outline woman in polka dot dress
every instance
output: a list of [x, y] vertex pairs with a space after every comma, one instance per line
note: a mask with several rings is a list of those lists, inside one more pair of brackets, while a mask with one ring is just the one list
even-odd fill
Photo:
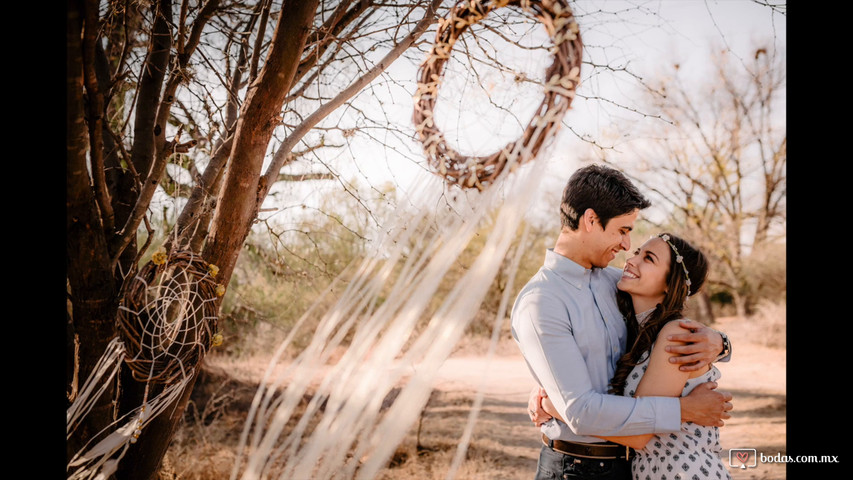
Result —
[[[664, 480], [668, 479], [685, 480], [699, 480], [708, 479], [719, 480], [732, 479], [720, 457], [721, 448], [718, 428], [698, 425], [691, 422], [684, 422], [680, 432], [650, 436], [646, 444], [641, 448], [636, 449], [631, 465], [634, 480]], [[625, 384], [625, 395], [634, 396], [647, 369], [650, 360], [647, 354], [645, 359], [633, 368]], [[682, 396], [688, 394], [696, 385], [709, 381], [717, 381], [720, 377], [720, 371], [713, 366], [701, 375], [687, 380], [682, 391]], [[660, 330], [664, 337], [670, 333], [681, 333], [667, 326]], [[619, 440], [618, 436], [610, 440]]]

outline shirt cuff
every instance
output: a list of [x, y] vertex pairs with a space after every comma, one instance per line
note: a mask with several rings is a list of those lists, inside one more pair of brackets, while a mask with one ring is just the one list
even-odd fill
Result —
[[677, 432], [681, 430], [680, 401], [678, 397], [646, 397], [654, 401], [655, 419], [655, 433], [670, 432]]

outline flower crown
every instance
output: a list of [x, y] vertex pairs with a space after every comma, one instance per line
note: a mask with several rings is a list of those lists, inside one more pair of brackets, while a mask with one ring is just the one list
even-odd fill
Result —
[[691, 286], [691, 282], [687, 268], [683, 261], [683, 257], [679, 254], [678, 250], [674, 244], [670, 240], [670, 236], [667, 234], [659, 234], [658, 237], [665, 241], [668, 244], [675, 254], [675, 261], [681, 265], [686, 277], [686, 282], [685, 282], [688, 287], [688, 291], [687, 296], [691, 295], [692, 291], [690, 287]]

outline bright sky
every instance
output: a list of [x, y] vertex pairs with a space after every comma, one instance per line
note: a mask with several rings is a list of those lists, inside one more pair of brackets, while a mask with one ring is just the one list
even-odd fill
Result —
[[[756, 45], [773, 42], [778, 52], [784, 55], [786, 43], [786, 17], [767, 6], [748, 0], [661, 0], [649, 2], [605, 0], [578, 2], [578, 9], [588, 11], [599, 8], [603, 3], [609, 11], [618, 10], [617, 5], [623, 5], [627, 9], [634, 5], [641, 5], [650, 12], [646, 15], [633, 9], [624, 21], [602, 22], [584, 37], [585, 43], [591, 45], [615, 45], [606, 51], [607, 60], [616, 65], [625, 64], [635, 73], [645, 78], [653, 78], [657, 72], [674, 63], [680, 64], [679, 74], [701, 81], [711, 67], [711, 50], [730, 50], [736, 57], [750, 61]], [[567, 123], [577, 130], [584, 130], [600, 137], [612, 127], [613, 115], [624, 118], [628, 113], [599, 103], [577, 102], [576, 108], [567, 117]], [[628, 105], [636, 83], [627, 83], [624, 76], [600, 76], [588, 86], [593, 92], [581, 90], [585, 95], [595, 94]], [[569, 162], [562, 170], [556, 161], [555, 169], [566, 173], [555, 173], [546, 189], [545, 201], [549, 202], [563, 187], [566, 180], [577, 165]], [[561, 139], [573, 148], [580, 148], [575, 136], [563, 133]], [[595, 63], [603, 63], [601, 49], [589, 49]]]
[[[652, 1], [587, 0], [574, 3], [585, 45], [590, 47], [584, 61], [626, 67], [640, 76], [652, 76], [664, 66], [676, 61], [681, 65], [681, 71], [699, 78], [710, 64], [711, 47], [731, 50], [738, 56], [749, 58], [755, 41], [775, 39], [776, 48], [784, 52], [786, 41], [785, 16], [769, 7], [750, 0], [658, 0]], [[350, 141], [351, 148], [341, 150], [328, 160], [342, 175], [342, 179], [362, 178], [376, 189], [389, 180], [399, 184], [399, 194], [405, 195], [425, 171], [411, 160], [423, 158], [417, 144], [399, 146], [400, 152], [378, 148], [376, 142], [365, 142], [356, 137]], [[445, 108], [462, 110], [444, 117], [449, 125], [439, 125], [450, 139], [458, 128], [459, 150], [467, 148], [486, 148], [481, 153], [490, 153], [519, 135], [518, 121], [491, 120], [488, 125], [509, 124], [509, 132], [489, 137], [498, 128], [478, 127], [471, 133], [464, 130], [468, 124], [475, 125], [490, 114], [481, 112], [479, 100], [472, 102]], [[587, 146], [565, 128], [560, 131], [557, 142], [550, 151], [549, 168], [554, 170], [542, 190], [542, 208], [550, 208]], [[602, 102], [575, 100], [564, 121], [571, 129], [598, 137], [611, 126], [615, 116], [624, 116], [629, 113]], [[383, 107], [399, 130], [414, 132], [411, 122], [412, 98], [417, 66], [401, 58], [386, 73], [411, 83], [412, 91], [398, 90]], [[631, 106], [631, 91], [638, 85], [624, 77], [601, 75], [585, 79], [578, 93], [584, 96], [596, 96]], [[521, 101], [513, 110], [523, 123], [531, 117], [523, 111], [526, 104], [537, 105], [540, 88], [528, 83], [516, 87], [486, 86], [494, 96], [500, 88], [514, 89], [506, 95], [532, 95], [535, 101]], [[324, 188], [341, 190], [339, 182], [307, 182], [314, 185], [300, 193], [295, 190], [287, 203], [312, 203], [323, 197]], [[377, 101], [370, 95], [361, 95], [357, 101], [366, 103]], [[467, 87], [465, 93], [476, 99], [476, 88]], [[621, 13], [612, 15], [590, 14], [599, 10]], [[453, 103], [454, 98], [440, 97], [438, 103]], [[586, 64], [581, 77], [587, 77], [592, 69]], [[453, 95], [452, 87], [447, 86], [440, 94]], [[461, 145], [464, 139], [471, 145]]]

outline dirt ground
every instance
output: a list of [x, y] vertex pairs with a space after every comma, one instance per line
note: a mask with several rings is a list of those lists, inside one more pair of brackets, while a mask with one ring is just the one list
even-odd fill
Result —
[[[538, 429], [531, 424], [526, 414], [527, 396], [534, 384], [513, 340], [503, 339], [491, 360], [483, 355], [482, 345], [472, 349], [461, 347], [443, 365], [429, 401], [420, 418], [398, 447], [388, 467], [377, 477], [384, 480], [417, 479], [446, 480], [478, 391], [482, 392], [482, 404], [464, 461], [452, 477], [459, 480], [502, 479], [532, 479], [535, 473], [540, 444]], [[735, 395], [733, 417], [721, 431], [724, 462], [729, 464], [729, 449], [754, 449], [755, 453], [746, 460], [749, 468], [730, 468], [733, 479], [786, 479], [785, 464], [753, 461], [762, 452], [765, 456], [786, 455], [786, 353], [784, 348], [770, 348], [755, 341], [755, 331], [733, 317], [717, 320], [715, 327], [727, 332], [735, 348], [731, 362], [717, 364], [723, 374], [718, 387]], [[219, 439], [207, 422], [202, 421], [185, 427], [179, 436], [190, 442], [176, 441], [166, 461], [184, 472], [171, 478], [219, 478], [233, 458], [233, 439]], [[247, 365], [221, 364], [208, 357], [208, 375], [216, 375], [194, 394], [195, 405], [211, 404], [210, 399], [205, 397], [207, 386], [215, 386], [221, 396], [227, 389], [234, 400], [219, 419], [221, 429], [238, 431], [255, 390], [244, 374], [250, 369]], [[219, 463], [191, 467], [186, 463], [188, 459], [217, 458]], [[204, 439], [203, 448], [187, 445], [192, 442], [199, 443], [198, 438]], [[257, 365], [259, 374], [266, 365]], [[732, 458], [738, 467], [743, 463]]]
[[[421, 433], [421, 443], [429, 447], [429, 439], [433, 434], [437, 438], [451, 437], [453, 429], [461, 435], [471, 401], [479, 383], [483, 385], [484, 401], [472, 443], [475, 459], [484, 456], [494, 459], [502, 455], [507, 463], [501, 470], [472, 468], [470, 476], [459, 474], [456, 479], [480, 478], [529, 479], [534, 476], [539, 450], [538, 429], [532, 426], [525, 412], [527, 399], [533, 383], [522, 357], [505, 346], [500, 349], [504, 355], [497, 355], [488, 364], [482, 356], [451, 356], [441, 369], [441, 379], [435, 384], [435, 392], [426, 410]], [[737, 467], [729, 469], [734, 479], [774, 480], [786, 478], [786, 469], [783, 463], [762, 463], [756, 460], [753, 468], [752, 459], [762, 453], [769, 456], [786, 454], [786, 353], [784, 349], [767, 347], [754, 342], [749, 329], [741, 328], [736, 318], [719, 319], [715, 327], [727, 332], [734, 346], [734, 353], [730, 362], [717, 364], [722, 374], [718, 389], [732, 392], [734, 407], [731, 417], [721, 431], [724, 462], [729, 465], [729, 449], [754, 449], [755, 453], [747, 458], [746, 469], [736, 456], [731, 459]]]

